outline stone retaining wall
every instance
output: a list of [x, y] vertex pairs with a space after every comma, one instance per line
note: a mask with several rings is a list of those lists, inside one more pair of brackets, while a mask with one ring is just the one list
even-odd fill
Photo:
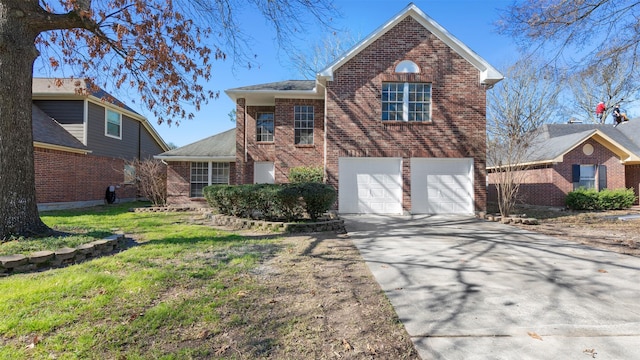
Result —
[[534, 218], [525, 217], [521, 215], [515, 215], [508, 217], [503, 217], [498, 214], [491, 214], [479, 213], [477, 217], [483, 219], [490, 221], [496, 222], [500, 222], [506, 224], [510, 224], [512, 223], [517, 224], [534, 225], [538, 225], [539, 223], [538, 219]]
[[28, 255], [20, 255], [20, 254], [0, 256], [0, 276], [5, 276], [14, 273], [22, 273], [35, 271], [77, 263], [87, 259], [94, 258], [109, 254], [115, 251], [126, 247], [126, 241], [123, 234], [117, 234], [105, 238], [81, 245], [76, 248], [63, 248], [53, 251], [38, 251]]
[[214, 226], [221, 226], [230, 227], [234, 229], [249, 229], [265, 231], [278, 232], [298, 233], [334, 231], [338, 233], [347, 233], [344, 224], [344, 220], [340, 219], [336, 219], [313, 222], [287, 223], [283, 222], [273, 222], [240, 218], [218, 214], [207, 214]]

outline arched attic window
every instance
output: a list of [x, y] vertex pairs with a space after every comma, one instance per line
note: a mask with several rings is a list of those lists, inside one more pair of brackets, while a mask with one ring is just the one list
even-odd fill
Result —
[[397, 64], [395, 71], [397, 73], [420, 73], [420, 69], [417, 64], [412, 61], [408, 60], [404, 60]]

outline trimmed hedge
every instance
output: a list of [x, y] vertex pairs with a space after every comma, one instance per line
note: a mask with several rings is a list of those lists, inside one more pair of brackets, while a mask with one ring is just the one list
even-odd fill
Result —
[[565, 201], [567, 207], [574, 210], [616, 210], [629, 208], [636, 202], [636, 197], [633, 189], [614, 189], [616, 190], [605, 189], [599, 192], [593, 189], [580, 188], [567, 194]]
[[254, 218], [258, 217], [266, 220], [275, 221], [283, 220], [290, 221], [308, 218], [315, 220], [324, 213], [329, 210], [336, 200], [336, 191], [332, 186], [315, 182], [303, 182], [288, 184], [261, 184], [239, 185], [215, 185], [204, 187], [203, 192], [209, 205], [216, 211], [221, 214], [244, 218]]
[[301, 167], [294, 167], [289, 170], [289, 181], [292, 183], [296, 183], [313, 182], [322, 183], [323, 179], [323, 175], [324, 171], [322, 167], [299, 166]]

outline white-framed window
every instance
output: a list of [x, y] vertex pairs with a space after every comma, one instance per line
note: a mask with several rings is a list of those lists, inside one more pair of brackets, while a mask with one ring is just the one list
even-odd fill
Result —
[[574, 190], [579, 188], [594, 189], [599, 191], [607, 188], [607, 169], [605, 165], [594, 165], [590, 164], [586, 165], [578, 164], [574, 164], [572, 167], [572, 177]]
[[430, 113], [431, 115], [431, 84], [427, 83], [391, 82], [382, 83], [382, 121], [431, 122]]
[[203, 189], [205, 186], [217, 184], [228, 184], [229, 180], [230, 164], [227, 162], [191, 162], [190, 191], [190, 197], [203, 197]]
[[306, 106], [298, 105], [294, 107], [294, 144], [313, 144], [314, 124], [314, 106]]
[[124, 167], [124, 184], [135, 184], [136, 180], [136, 170], [135, 166], [127, 164], [125, 164]]
[[121, 139], [122, 135], [122, 121], [121, 114], [113, 110], [107, 109], [105, 117], [105, 135], [114, 138]]
[[258, 113], [257, 115], [256, 124], [257, 142], [274, 142], [274, 113]]

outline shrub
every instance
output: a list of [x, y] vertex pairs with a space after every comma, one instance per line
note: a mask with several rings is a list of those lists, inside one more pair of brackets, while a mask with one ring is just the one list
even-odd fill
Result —
[[631, 207], [636, 201], [636, 197], [633, 189], [629, 188], [630, 189], [617, 189], [613, 190], [607, 189], [600, 191], [598, 198], [598, 205], [600, 209], [607, 210], [613, 210], [626, 209]]
[[625, 209], [630, 207], [636, 202], [636, 197], [632, 189], [617, 189], [613, 190], [607, 189], [598, 192], [593, 189], [580, 188], [567, 194], [565, 201], [568, 208], [576, 210], [606, 210]]
[[300, 183], [301, 192], [300, 192], [304, 202], [305, 210], [311, 219], [315, 220], [325, 212], [329, 210], [336, 200], [336, 190], [331, 186], [326, 184], [315, 182]]
[[592, 210], [597, 209], [597, 201], [598, 193], [593, 189], [580, 188], [568, 193], [565, 199], [566, 206], [571, 209], [578, 210]]
[[125, 171], [125, 178], [132, 177], [139, 190], [141, 195], [150, 201], [155, 206], [165, 206], [167, 197], [166, 178], [166, 166], [160, 160], [148, 159], [144, 160], [134, 159], [135, 160], [125, 161], [125, 165], [129, 168], [131, 172]]
[[299, 167], [294, 167], [290, 169], [289, 174], [289, 181], [292, 183], [299, 183], [314, 182], [321, 183], [323, 180], [323, 175], [324, 171], [322, 167], [312, 167], [303, 166]]
[[257, 212], [264, 218], [268, 220], [290, 220], [303, 219], [306, 213], [310, 218], [314, 220], [331, 208], [336, 198], [335, 188], [325, 184], [313, 182], [304, 183], [284, 184], [280, 185], [272, 184], [240, 185], [215, 185], [204, 187], [203, 192], [209, 205], [218, 213], [228, 215], [247, 218], [252, 217]]

